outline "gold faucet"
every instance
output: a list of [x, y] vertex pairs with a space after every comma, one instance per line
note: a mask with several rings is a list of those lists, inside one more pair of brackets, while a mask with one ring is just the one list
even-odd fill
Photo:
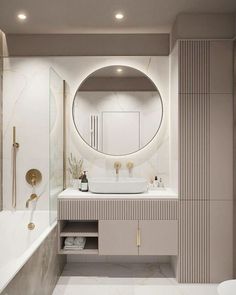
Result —
[[37, 195], [33, 193], [33, 195], [32, 193], [30, 197], [26, 202], [26, 208], [29, 208], [29, 202], [34, 201], [32, 200], [37, 200], [38, 198], [38, 196]]
[[116, 172], [117, 177], [119, 173], [119, 169], [121, 168], [121, 163], [117, 161], [117, 162], [114, 163], [114, 167]]
[[129, 172], [129, 176], [131, 177], [132, 176], [132, 172], [134, 165], [134, 163], [132, 162], [128, 162], [126, 166]]

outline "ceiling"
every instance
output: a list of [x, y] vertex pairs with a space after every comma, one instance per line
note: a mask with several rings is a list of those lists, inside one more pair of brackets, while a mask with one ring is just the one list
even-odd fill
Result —
[[[49, 33], [169, 33], [176, 16], [180, 13], [232, 13], [236, 12], [236, 0], [0, 0], [0, 29], [6, 33], [20, 33], [31, 34], [40, 33], [44, 34]], [[20, 22], [17, 18], [18, 12], [24, 12], [28, 16], [27, 20]], [[115, 20], [114, 15], [117, 12], [123, 12], [125, 16], [122, 21]]]
[[[143, 73], [136, 69], [130, 67], [124, 66], [107, 66], [96, 71], [91, 74], [90, 77], [122, 77], [120, 78], [127, 77], [146, 77]], [[121, 69], [123, 71], [121, 72], [117, 72], [117, 69]]]

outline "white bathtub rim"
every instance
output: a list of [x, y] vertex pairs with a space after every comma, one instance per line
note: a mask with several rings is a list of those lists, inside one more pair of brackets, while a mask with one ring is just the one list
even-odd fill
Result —
[[236, 279], [230, 279], [232, 280], [227, 280], [220, 283], [217, 288], [217, 291], [219, 295], [224, 295], [228, 294], [229, 295], [236, 294]]
[[50, 233], [55, 227], [57, 225], [57, 221], [56, 220], [53, 224], [48, 226], [30, 246], [28, 250], [23, 253], [20, 257], [10, 263], [5, 267], [0, 268], [0, 294], [4, 289], [11, 281], [19, 271], [34, 253], [37, 250], [44, 240]]

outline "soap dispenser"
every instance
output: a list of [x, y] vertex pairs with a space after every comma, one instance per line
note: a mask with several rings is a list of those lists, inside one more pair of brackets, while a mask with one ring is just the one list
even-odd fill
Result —
[[81, 191], [84, 192], [88, 192], [88, 181], [86, 173], [86, 171], [84, 171], [82, 176], [81, 183]]
[[154, 181], [154, 188], [157, 188], [158, 186], [158, 178], [159, 177], [155, 176]]
[[160, 188], [164, 188], [164, 181], [163, 183], [162, 178], [160, 178], [159, 182], [159, 186]]

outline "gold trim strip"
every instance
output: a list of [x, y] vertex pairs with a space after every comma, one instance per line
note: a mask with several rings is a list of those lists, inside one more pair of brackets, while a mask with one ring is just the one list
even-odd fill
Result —
[[137, 247], [140, 247], [141, 245], [141, 235], [140, 230], [138, 227], [136, 241]]
[[63, 80], [63, 189], [67, 188], [66, 187], [66, 82], [67, 81]]
[[15, 208], [16, 208], [16, 201], [17, 195], [16, 197], [17, 191], [16, 193], [17, 188], [16, 177], [16, 158], [17, 150], [19, 147], [19, 143], [16, 142], [16, 128], [17, 127], [13, 126], [13, 146], [12, 144], [13, 149], [13, 153], [12, 154], [13, 158], [13, 162], [12, 181], [12, 207]]

